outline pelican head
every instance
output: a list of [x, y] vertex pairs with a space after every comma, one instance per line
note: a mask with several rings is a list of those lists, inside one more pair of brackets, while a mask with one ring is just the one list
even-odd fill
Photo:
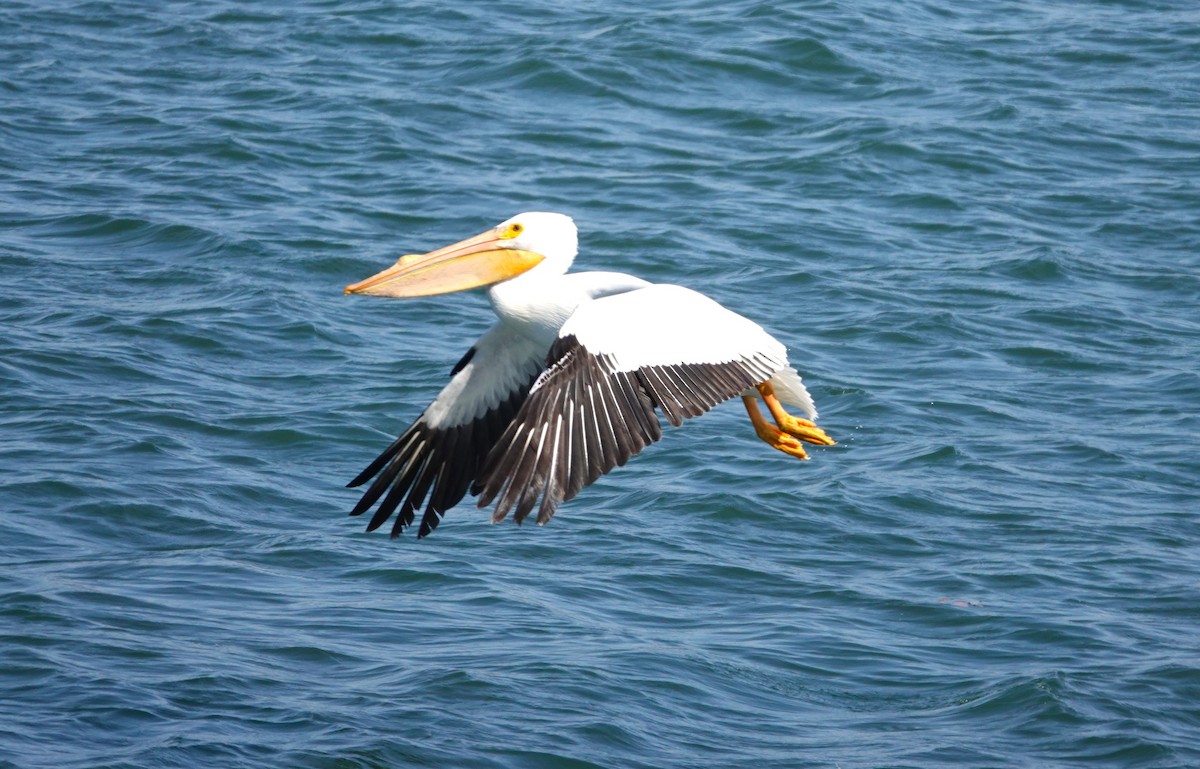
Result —
[[414, 297], [449, 293], [499, 283], [538, 268], [539, 272], [562, 274], [569, 268], [577, 252], [577, 231], [573, 220], [564, 214], [545, 212], [526, 212], [513, 217], [478, 235], [427, 253], [403, 255], [394, 265], [364, 280], [346, 287], [345, 293], [400, 297]]

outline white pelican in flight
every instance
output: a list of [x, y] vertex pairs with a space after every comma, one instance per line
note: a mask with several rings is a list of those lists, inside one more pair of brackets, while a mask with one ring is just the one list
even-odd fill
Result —
[[[450, 380], [422, 415], [347, 486], [356, 487], [374, 479], [350, 515], [360, 515], [379, 503], [366, 530], [374, 530], [398, 513], [390, 533], [396, 537], [424, 506], [418, 537], [428, 535], [469, 490], [483, 508], [495, 503], [493, 523], [512, 513], [519, 524], [537, 508], [537, 523], [546, 524], [559, 504], [662, 437], [657, 409], [675, 426], [740, 393], [757, 435], [774, 448], [801, 459], [808, 458], [801, 443], [835, 444], [814, 422], [816, 409], [796, 370], [789, 365], [784, 345], [752, 322], [699, 293], [679, 286], [651, 284], [633, 276], [609, 272], [566, 273], [577, 253], [577, 231], [571, 217], [556, 213], [522, 213], [476, 236], [422, 255], [406, 255], [384, 271], [346, 287], [345, 293], [400, 297], [430, 296], [485, 286], [499, 321], [476, 342], [451, 371]], [[780, 402], [799, 407], [809, 419], [788, 415]], [[757, 400], [765, 402], [774, 424], [764, 419]]]

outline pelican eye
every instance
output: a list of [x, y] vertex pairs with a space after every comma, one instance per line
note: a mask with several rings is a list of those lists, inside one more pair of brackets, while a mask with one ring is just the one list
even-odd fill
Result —
[[499, 236], [503, 239], [513, 239], [520, 235], [524, 231], [524, 227], [521, 223], [514, 222], [505, 227]]

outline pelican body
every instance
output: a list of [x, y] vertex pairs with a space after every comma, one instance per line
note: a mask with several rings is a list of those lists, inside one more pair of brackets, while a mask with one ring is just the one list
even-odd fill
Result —
[[[345, 289], [346, 293], [396, 297], [430, 296], [485, 286], [498, 320], [453, 367], [449, 382], [415, 422], [347, 486], [370, 484], [350, 515], [376, 508], [366, 530], [373, 531], [396, 515], [390, 534], [398, 536], [423, 508], [418, 538], [432, 533], [445, 513], [471, 491], [482, 509], [494, 504], [493, 523], [512, 515], [518, 525], [536, 510], [537, 523], [546, 524], [560, 504], [662, 436], [659, 412], [674, 426], [740, 394], [757, 435], [771, 446], [800, 459], [808, 459], [801, 442], [830, 446], [834, 443], [814, 422], [816, 409], [796, 370], [790, 366], [784, 346], [753, 322], [695, 291], [612, 272], [567, 273], [577, 253], [577, 230], [571, 218], [559, 213], [530, 212], [517, 215], [474, 237], [425, 254], [402, 256], [394, 265]], [[782, 403], [801, 409], [807, 419], [788, 414]], [[772, 421], [762, 417], [759, 400], [767, 405]]]

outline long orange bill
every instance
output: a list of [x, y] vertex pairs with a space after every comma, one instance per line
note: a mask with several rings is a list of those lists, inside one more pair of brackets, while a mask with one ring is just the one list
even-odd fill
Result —
[[506, 247], [507, 240], [501, 237], [495, 229], [425, 254], [403, 256], [392, 266], [364, 280], [347, 286], [344, 293], [396, 297], [415, 297], [450, 293], [492, 284], [514, 277], [534, 267], [544, 259], [542, 255], [528, 251]]

